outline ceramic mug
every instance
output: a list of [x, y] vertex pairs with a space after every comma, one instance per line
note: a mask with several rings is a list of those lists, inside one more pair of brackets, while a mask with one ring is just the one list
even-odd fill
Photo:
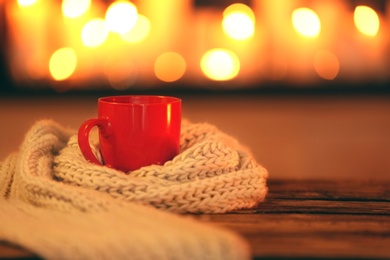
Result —
[[115, 96], [103, 97], [98, 99], [98, 118], [90, 119], [84, 122], [80, 127], [78, 133], [78, 142], [82, 153], [87, 160], [93, 163], [101, 165], [100, 161], [94, 156], [89, 143], [89, 137], [91, 129], [96, 126], [99, 130], [99, 145], [103, 161], [103, 165], [126, 172], [132, 171], [142, 167], [155, 164], [160, 165], [173, 158], [179, 153], [180, 143], [181, 115], [181, 100], [175, 97], [163, 96], [123, 95], [125, 96]]

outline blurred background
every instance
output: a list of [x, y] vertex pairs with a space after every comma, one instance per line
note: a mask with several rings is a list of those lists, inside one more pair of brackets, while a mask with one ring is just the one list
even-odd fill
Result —
[[146, 0], [124, 1], [102, 0], [18, 0], [8, 1], [2, 0], [0, 5], [1, 47], [1, 74], [3, 82], [0, 87], [2, 91], [51, 89], [55, 92], [113, 90], [123, 91], [159, 89], [201, 89], [223, 91], [230, 90], [282, 88], [294, 89], [311, 88], [385, 88], [390, 79], [389, 71], [390, 63], [390, 1], [380, 0], [328, 0], [324, 1], [288, 0], [247, 0], [243, 1], [221, 0]]
[[207, 122], [213, 124], [251, 148], [257, 160], [265, 166], [273, 177], [304, 178], [390, 178], [390, 1], [386, 0], [178, 0], [143, 0], [125, 1], [103, 0], [0, 0], [0, 144], [0, 160], [19, 147], [26, 132], [36, 120], [47, 118], [76, 129], [85, 119], [96, 116], [96, 99], [101, 95], [132, 94], [169, 94], [183, 98], [184, 117], [195, 122]]

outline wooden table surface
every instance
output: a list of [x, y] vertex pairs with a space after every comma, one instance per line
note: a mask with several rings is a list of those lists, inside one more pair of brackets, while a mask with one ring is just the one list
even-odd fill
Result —
[[252, 210], [244, 210], [233, 214], [215, 215], [200, 215], [199, 219], [219, 224], [236, 231], [244, 236], [249, 242], [252, 248], [255, 259], [300, 259], [304, 258], [313, 259], [390, 259], [390, 182], [368, 182], [347, 180], [343, 181], [305, 180], [270, 180], [269, 185], [270, 192], [265, 203]]
[[[269, 184], [269, 193], [265, 202], [261, 204], [256, 208], [225, 214], [207, 214], [193, 215], [200, 221], [212, 223], [232, 230], [243, 236], [249, 243], [252, 249], [253, 259], [390, 259], [390, 181], [368, 181], [340, 180], [336, 181], [324, 180], [290, 180], [284, 179], [274, 180], [270, 179]], [[37, 257], [21, 248], [5, 243], [0, 243], [0, 257], [11, 257], [29, 259], [36, 259]]]

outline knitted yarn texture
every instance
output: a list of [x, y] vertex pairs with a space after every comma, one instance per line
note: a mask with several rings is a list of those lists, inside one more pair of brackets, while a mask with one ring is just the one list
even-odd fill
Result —
[[[46, 258], [84, 258], [95, 257], [102, 259], [129, 256], [133, 259], [245, 259], [249, 256], [247, 244], [236, 235], [216, 227], [205, 225], [181, 216], [167, 213], [222, 213], [255, 206], [266, 198], [267, 191], [266, 181], [268, 174], [265, 168], [258, 164], [248, 150], [231, 137], [223, 133], [213, 126], [206, 124], [195, 124], [184, 121], [182, 128], [180, 154], [163, 165], [153, 165], [144, 167], [126, 174], [118, 170], [92, 164], [86, 161], [79, 150], [75, 131], [66, 129], [51, 120], [44, 120], [36, 123], [27, 134], [19, 152], [8, 156], [0, 165], [0, 239], [7, 240], [24, 246]], [[75, 232], [76, 238], [82, 238], [83, 243], [73, 241], [58, 221], [64, 221], [64, 226]], [[78, 250], [63, 249], [56, 241], [47, 242], [48, 236], [59, 239], [63, 243], [68, 244]], [[100, 159], [99, 149], [96, 139], [91, 145], [96, 155]], [[52, 232], [37, 230], [46, 227], [58, 228], [56, 232]], [[35, 240], [24, 238], [31, 235], [26, 231], [36, 232]], [[104, 244], [97, 239], [108, 236], [111, 240]], [[22, 219], [31, 219], [36, 222], [32, 225]], [[157, 253], [154, 242], [161, 244]], [[91, 236], [90, 232], [96, 232], [99, 236]], [[195, 243], [198, 247], [192, 249], [191, 243]], [[165, 235], [155, 235], [159, 230]], [[96, 229], [96, 221], [102, 232]], [[153, 239], [146, 238], [152, 235]]]
[[[151, 205], [158, 208], [178, 213], [223, 213], [244, 208], [251, 208], [264, 199], [267, 191], [266, 184], [267, 171], [256, 163], [252, 156], [242, 148], [236, 140], [222, 133], [216, 127], [206, 124], [194, 124], [184, 123], [182, 128], [181, 141], [181, 150], [180, 154], [163, 165], [151, 165], [132, 172], [127, 175], [122, 172], [105, 167], [95, 166], [86, 162], [79, 150], [76, 136], [72, 136], [67, 145], [54, 160], [54, 168], [52, 173], [56, 180], [71, 186], [78, 186], [103, 192], [115, 198], [129, 202], [137, 202]], [[99, 147], [95, 146], [96, 156]]]

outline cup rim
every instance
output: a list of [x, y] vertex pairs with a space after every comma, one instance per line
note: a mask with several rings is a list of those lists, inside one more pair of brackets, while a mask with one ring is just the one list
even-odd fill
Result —
[[[180, 98], [172, 96], [156, 95], [115, 95], [113, 96], [107, 96], [98, 98], [98, 103], [107, 104], [117, 105], [136, 106], [146, 106], [155, 105], [168, 104], [181, 103], [182, 100]], [[129, 102], [132, 100], [137, 101], [138, 99], [138, 102]], [[148, 100], [150, 101], [148, 102], [144, 102]]]

